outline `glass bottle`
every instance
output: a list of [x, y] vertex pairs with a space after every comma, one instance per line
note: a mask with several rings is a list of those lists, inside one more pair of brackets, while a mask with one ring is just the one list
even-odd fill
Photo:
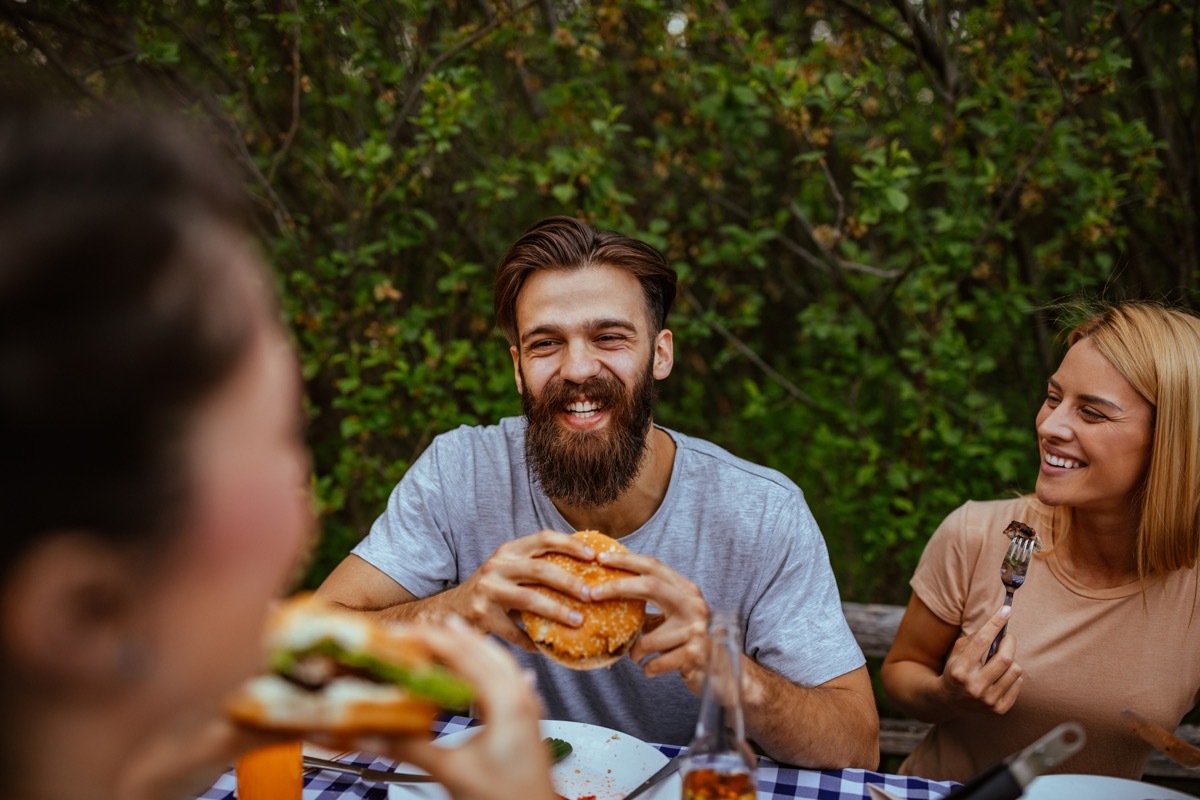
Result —
[[682, 800], [753, 800], [757, 794], [754, 773], [756, 760], [745, 738], [740, 676], [741, 640], [740, 623], [736, 615], [728, 611], [713, 611], [708, 628], [707, 661], [699, 714], [693, 738], [681, 766], [683, 782]]

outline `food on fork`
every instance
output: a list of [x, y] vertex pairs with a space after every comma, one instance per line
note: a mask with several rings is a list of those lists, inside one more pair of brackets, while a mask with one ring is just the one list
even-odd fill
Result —
[[1019, 536], [1024, 538], [1034, 540], [1034, 552], [1041, 552], [1043, 548], [1040, 538], [1034, 529], [1022, 522], [1014, 520], [1004, 529], [1003, 533], [1012, 541]]
[[[587, 670], [609, 666], [625, 655], [641, 633], [645, 618], [645, 601], [620, 599], [584, 603], [546, 586], [531, 586], [536, 590], [581, 613], [584, 621], [577, 629], [526, 611], [520, 613], [526, 633], [544, 655], [572, 669]], [[548, 553], [540, 557], [580, 577], [589, 585], [594, 586], [618, 578], [632, 576], [629, 572], [605, 566], [595, 561], [583, 561], [562, 553]], [[613, 538], [592, 529], [573, 534], [598, 552], [627, 552], [626, 548]]]
[[[1013, 520], [1006, 528], [1004, 532], [1011, 541], [1004, 556], [1000, 571], [1001, 581], [1005, 589], [1004, 606], [1013, 606], [1014, 592], [1024, 584], [1027, 570], [1034, 552], [1042, 549], [1035, 531], [1026, 524]], [[1007, 622], [992, 642], [986, 657], [989, 661], [995, 655], [1007, 631]]]
[[227, 702], [227, 714], [237, 722], [255, 728], [302, 733], [320, 732], [334, 735], [427, 733], [436, 714], [442, 711], [467, 709], [472, 697], [472, 687], [444, 666], [436, 663], [426, 647], [407, 633], [405, 625], [379, 622], [367, 616], [331, 607], [305, 592], [280, 605], [269, 620], [266, 638], [269, 672], [246, 682]]

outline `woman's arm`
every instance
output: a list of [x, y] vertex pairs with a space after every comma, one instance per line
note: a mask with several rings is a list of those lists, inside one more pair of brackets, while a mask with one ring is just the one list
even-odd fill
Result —
[[1015, 638], [1010, 634], [1005, 637], [994, 657], [987, 661], [986, 656], [991, 643], [1007, 621], [1012, 608], [1004, 606], [975, 632], [961, 636], [958, 627], [942, 621], [913, 593], [881, 670], [881, 679], [886, 695], [903, 712], [922, 721], [938, 723], [969, 713], [985, 711], [1003, 715], [1011, 708], [1019, 693], [1021, 685], [1021, 666], [1015, 662]]

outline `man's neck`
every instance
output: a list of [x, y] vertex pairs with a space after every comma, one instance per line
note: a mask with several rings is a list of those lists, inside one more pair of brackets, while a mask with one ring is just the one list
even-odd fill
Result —
[[648, 521], [662, 504], [669, 486], [673, 468], [676, 447], [673, 439], [665, 431], [652, 426], [648, 439], [644, 465], [634, 482], [614, 503], [601, 507], [581, 508], [554, 502], [555, 507], [576, 530], [597, 530], [616, 539], [637, 530]]

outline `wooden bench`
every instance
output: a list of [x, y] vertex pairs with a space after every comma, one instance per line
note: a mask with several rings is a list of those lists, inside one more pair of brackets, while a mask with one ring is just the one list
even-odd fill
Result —
[[[847, 621], [865, 655], [877, 666], [890, 648], [904, 611], [903, 606], [843, 602], [843, 608]], [[903, 758], [909, 754], [921, 740], [930, 726], [924, 723], [909, 719], [881, 718], [880, 747], [882, 756]], [[1180, 778], [1195, 779], [1200, 776], [1196, 771], [1179, 766], [1162, 754], [1155, 752], [1148, 763], [1144, 775], [1148, 778]], [[1177, 729], [1176, 735], [1200, 747], [1200, 726], [1184, 724]]]

